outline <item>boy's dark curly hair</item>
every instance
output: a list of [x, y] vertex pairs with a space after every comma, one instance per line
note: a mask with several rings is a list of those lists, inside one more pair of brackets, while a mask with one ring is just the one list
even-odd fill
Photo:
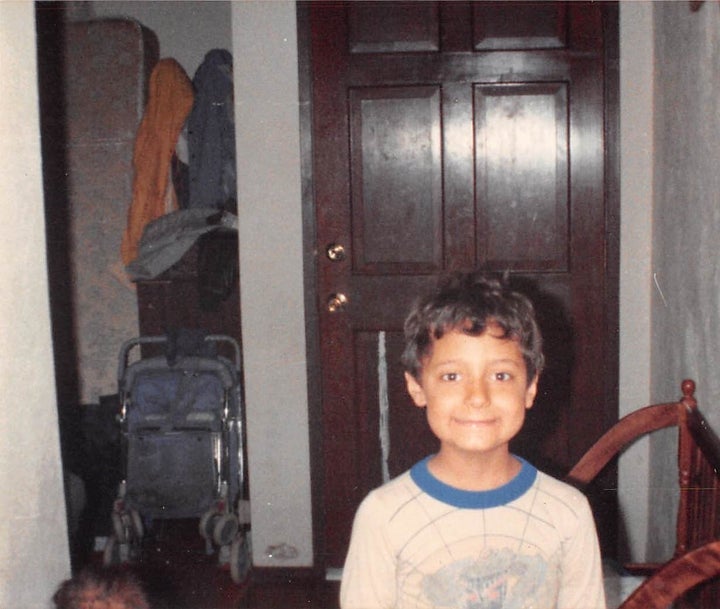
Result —
[[430, 353], [433, 341], [439, 339], [448, 331], [459, 330], [471, 336], [480, 336], [490, 324], [502, 329], [502, 337], [518, 341], [526, 365], [528, 384], [542, 371], [544, 363], [541, 334], [536, 319], [533, 305], [527, 297], [511, 288], [506, 279], [496, 278], [479, 273], [455, 273], [442, 278], [435, 291], [418, 300], [405, 321], [405, 348], [401, 359], [406, 371], [419, 380], [422, 369], [422, 362]]

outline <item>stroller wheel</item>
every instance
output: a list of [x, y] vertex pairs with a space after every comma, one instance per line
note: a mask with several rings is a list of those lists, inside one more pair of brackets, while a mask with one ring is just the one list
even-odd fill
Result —
[[217, 545], [222, 546], [230, 544], [233, 540], [238, 532], [239, 526], [237, 517], [233, 514], [221, 514], [217, 519], [214, 524], [212, 537]]
[[232, 543], [230, 550], [230, 567], [232, 580], [237, 584], [242, 584], [247, 578], [249, 574], [251, 566], [251, 551], [250, 534], [247, 530], [236, 535]]
[[117, 538], [113, 535], [107, 539], [103, 552], [103, 566], [112, 566], [120, 564], [122, 562], [120, 550], [120, 545], [117, 540]]
[[117, 539], [118, 543], [127, 543], [129, 540], [129, 532], [126, 521], [127, 517], [126, 513], [122, 513], [113, 511], [111, 516], [115, 538]]
[[138, 511], [134, 509], [131, 509], [129, 514], [131, 520], [133, 533], [136, 540], [141, 540], [144, 536], [144, 527], [142, 519]]
[[114, 534], [108, 538], [103, 551], [103, 566], [113, 566], [132, 562], [138, 558], [140, 550], [140, 546], [130, 542], [120, 542]]
[[212, 509], [205, 512], [200, 519], [199, 524], [199, 532], [202, 537], [207, 540], [212, 540], [216, 517], [220, 517], [217, 511]]

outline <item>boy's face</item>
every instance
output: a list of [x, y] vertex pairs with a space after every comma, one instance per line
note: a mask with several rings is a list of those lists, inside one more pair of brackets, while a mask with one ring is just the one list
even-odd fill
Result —
[[447, 332], [439, 339], [433, 341], [431, 354], [422, 361], [422, 372], [419, 380], [406, 372], [407, 389], [417, 407], [427, 407], [427, 417], [431, 429], [441, 442], [441, 451], [465, 452], [475, 454], [495, 455], [509, 452], [508, 443], [522, 428], [526, 410], [532, 406], [537, 390], [537, 377], [528, 382], [526, 367], [519, 345], [515, 340], [500, 337], [499, 328], [490, 325], [482, 335], [470, 336], [456, 330]]

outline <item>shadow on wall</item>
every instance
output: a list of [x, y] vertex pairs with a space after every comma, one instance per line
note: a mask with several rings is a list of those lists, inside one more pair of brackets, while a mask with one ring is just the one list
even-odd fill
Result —
[[535, 306], [537, 319], [543, 338], [543, 349], [545, 356], [545, 367], [541, 376], [534, 406], [528, 412], [525, 424], [519, 435], [513, 442], [513, 450], [527, 459], [542, 470], [560, 479], [567, 473], [565, 464], [549, 461], [541, 455], [559, 452], [544, 450], [548, 442], [553, 441], [563, 415], [563, 411], [570, 402], [571, 396], [571, 379], [574, 357], [573, 348], [573, 331], [564, 306], [559, 298], [540, 289], [532, 280], [513, 276], [510, 280], [514, 288], [528, 296]]
[[64, 68], [65, 2], [39, 2], [36, 6], [36, 17], [41, 133], [47, 250], [47, 257], [52, 333], [58, 404], [75, 403], [79, 392], [77, 343], [73, 318], [74, 304], [71, 278], [69, 189], [68, 182], [68, 164], [66, 156], [66, 112], [63, 82]]

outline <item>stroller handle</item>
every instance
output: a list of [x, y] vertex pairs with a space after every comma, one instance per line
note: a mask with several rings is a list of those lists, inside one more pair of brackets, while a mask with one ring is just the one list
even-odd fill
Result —
[[[167, 343], [168, 339], [166, 335], [159, 335], [157, 336], [143, 336], [135, 337], [125, 341], [122, 345], [120, 351], [118, 365], [118, 379], [124, 378], [125, 371], [127, 367], [129, 357], [131, 350], [137, 346], [148, 344], [158, 344]], [[241, 363], [241, 357], [240, 348], [237, 340], [230, 336], [221, 334], [208, 334], [203, 339], [208, 342], [226, 343], [232, 346], [234, 355], [234, 362], [236, 370], [240, 371]]]

